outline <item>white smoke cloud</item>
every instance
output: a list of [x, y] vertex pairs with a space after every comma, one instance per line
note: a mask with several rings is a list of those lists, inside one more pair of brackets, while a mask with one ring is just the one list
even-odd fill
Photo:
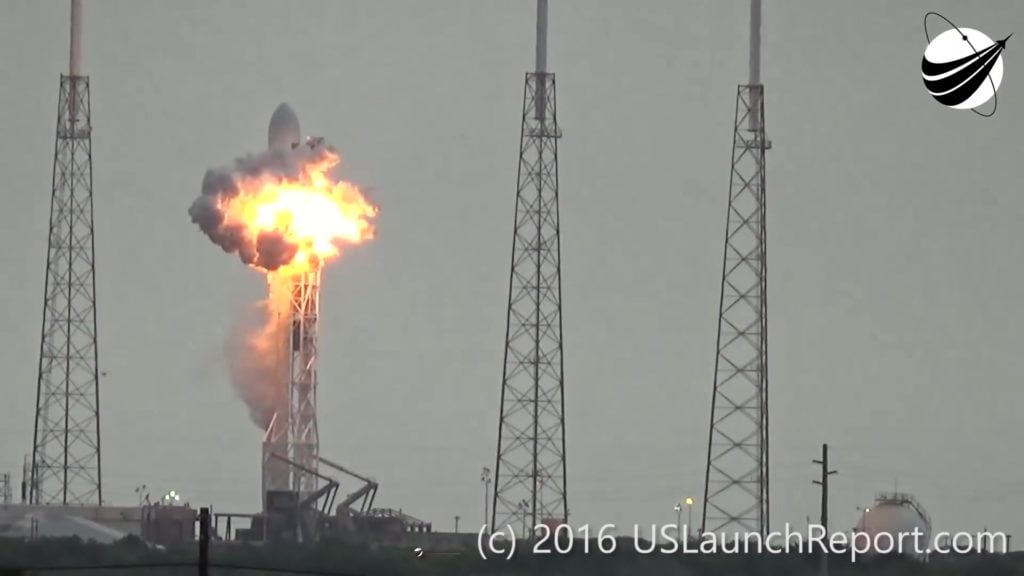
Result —
[[[244, 309], [228, 336], [226, 346], [231, 382], [236, 391], [248, 407], [252, 421], [262, 429], [267, 429], [275, 412], [287, 406], [287, 359], [283, 346], [284, 340], [280, 330], [271, 331], [277, 321], [267, 301]], [[281, 343], [276, 350], [272, 343]], [[270, 336], [261, 338], [256, 335]]]

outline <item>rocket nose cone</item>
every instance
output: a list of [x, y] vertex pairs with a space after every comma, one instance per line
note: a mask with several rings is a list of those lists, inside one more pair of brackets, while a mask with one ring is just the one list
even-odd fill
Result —
[[281, 103], [275, 110], [271, 117], [268, 129], [268, 148], [274, 148], [291, 149], [293, 144], [298, 144], [301, 139], [300, 126], [297, 116], [290, 106], [286, 103]]

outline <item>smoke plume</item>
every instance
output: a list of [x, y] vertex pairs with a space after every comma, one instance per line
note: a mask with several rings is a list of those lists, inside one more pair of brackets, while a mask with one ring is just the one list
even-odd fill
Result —
[[244, 309], [229, 334], [226, 346], [232, 385], [248, 407], [252, 421], [262, 429], [267, 429], [275, 412], [282, 410], [287, 413], [287, 358], [284, 348], [286, 334], [279, 307], [284, 306], [287, 310], [287, 301], [281, 302], [282, 298], [287, 298], [280, 288], [276, 290], [272, 281], [269, 299]]

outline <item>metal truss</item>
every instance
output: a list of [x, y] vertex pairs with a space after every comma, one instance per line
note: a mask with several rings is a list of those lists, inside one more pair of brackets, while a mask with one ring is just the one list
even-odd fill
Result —
[[711, 412], [702, 530], [711, 533], [767, 533], [769, 523], [768, 386], [765, 201], [765, 151], [771, 147], [765, 137], [763, 85], [753, 84], [738, 86], [720, 305], [716, 363]]
[[567, 516], [561, 300], [560, 237], [558, 202], [558, 140], [561, 134], [557, 124], [554, 73], [527, 73], [525, 83], [506, 337], [491, 525], [496, 531], [510, 524], [517, 531], [550, 520], [565, 521]]
[[35, 425], [29, 489], [30, 502], [36, 504], [102, 504], [100, 441], [99, 381], [95, 294], [95, 265], [89, 77], [62, 75], [60, 81], [41, 340], [38, 373]]
[[264, 508], [268, 505], [267, 496], [267, 491], [278, 491], [290, 489], [291, 470], [286, 463], [288, 452], [288, 415], [286, 411], [280, 410], [275, 412], [265, 432], [262, 447], [262, 495]]
[[[289, 439], [291, 459], [301, 467], [293, 470], [292, 489], [304, 494], [315, 491], [317, 487], [317, 472], [319, 443], [318, 437], [316, 396], [318, 351], [318, 340], [317, 331], [321, 269], [318, 265], [313, 271], [303, 273], [295, 277], [292, 289], [291, 308], [292, 317], [290, 335], [290, 370], [289, 393], [290, 402]], [[311, 469], [314, 473], [305, 472]]]

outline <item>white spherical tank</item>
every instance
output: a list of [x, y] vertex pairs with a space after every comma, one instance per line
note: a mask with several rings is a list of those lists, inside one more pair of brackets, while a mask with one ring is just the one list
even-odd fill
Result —
[[873, 505], [864, 509], [855, 529], [855, 538], [864, 538], [858, 534], [865, 534], [870, 540], [868, 555], [881, 554], [900, 554], [919, 558], [925, 556], [931, 544], [931, 521], [926, 511], [911, 495], [903, 493], [884, 493], [878, 495]]

